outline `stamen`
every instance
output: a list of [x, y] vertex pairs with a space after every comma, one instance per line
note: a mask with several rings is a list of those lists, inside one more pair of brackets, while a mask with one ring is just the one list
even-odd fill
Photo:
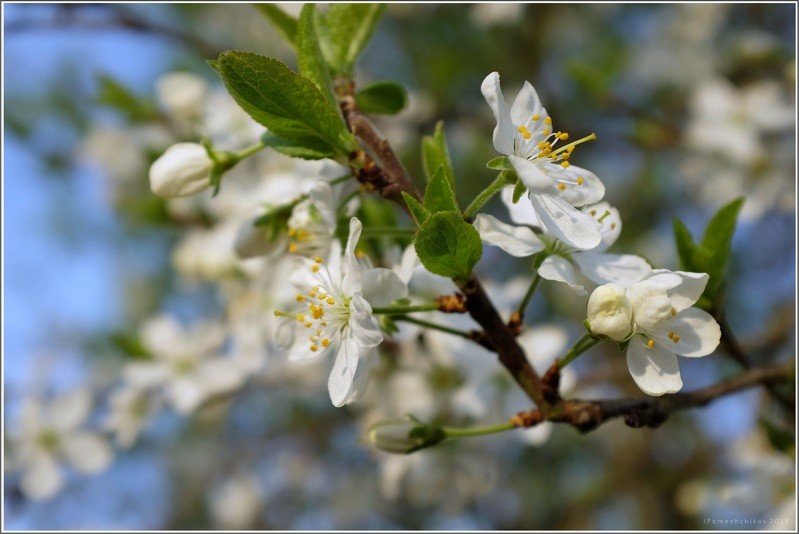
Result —
[[563, 161], [562, 160], [561, 165], [564, 169], [569, 167], [570, 165], [571, 164], [567, 161]]
[[305, 314], [298, 314], [297, 317], [297, 321], [303, 323], [301, 322], [305, 322]]
[[673, 306], [670, 311], [672, 316], [675, 316], [677, 312], [675, 308]]
[[288, 251], [291, 253], [296, 253], [298, 249], [296, 242], [290, 242], [288, 246]]
[[611, 229], [614, 230], [616, 229], [616, 223], [612, 223], [611, 225]]
[[673, 338], [674, 343], [679, 343], [679, 342], [681, 338], [679, 335], [675, 334]]
[[551, 117], [547, 116], [544, 120], [545, 124], [550, 125], [552, 125], [552, 121]]
[[557, 154], [566, 151], [570, 152], [574, 150], [574, 147], [587, 141], [596, 139], [597, 137], [595, 133], [589, 135], [573, 142], [563, 146], [558, 149], [553, 153]]
[[569, 134], [565, 132], [563, 132], [559, 135], [559, 139], [564, 141], [569, 139]]
[[314, 264], [311, 268], [312, 272], [316, 273], [318, 272], [320, 268], [318, 264]]
[[326, 299], [326, 303], [329, 305], [334, 305], [335, 303], [335, 301], [333, 297], [330, 297]]
[[321, 343], [324, 348], [328, 348], [329, 347], [331, 342], [330, 341], [328, 338], [323, 338], [325, 339], [322, 339]]
[[[610, 214], [609, 210], [605, 210], [605, 212], [596, 220], [601, 223], [602, 223], [604, 219], [608, 217]], [[596, 214], [595, 213], [593, 209], [592, 211], [592, 215]]]
[[310, 349], [313, 352], [317, 352], [318, 350], [318, 346], [314, 345], [312, 345], [311, 344]]
[[319, 264], [323, 263], [323, 258], [319, 256], [317, 256], [314, 260], [315, 262]]
[[296, 234], [296, 229], [292, 228], [289, 228], [287, 232], [288, 236], [290, 237], [294, 237]]
[[561, 191], [565, 191], [566, 189], [566, 185], [562, 183], [558, 184], [558, 189]]
[[583, 178], [582, 176], [578, 176], [577, 181], [578, 186], [584, 185], [583, 184]]
[[311, 322], [308, 322], [304, 323], [304, 325], [306, 328], [311, 328], [312, 324]]
[[295, 298], [297, 302], [301, 302], [304, 301], [305, 297], [305, 296], [301, 294], [297, 294]]
[[540, 119], [540, 115], [539, 114], [535, 114], [532, 116], [532, 120], [534, 121], [538, 121]]
[[675, 335], [675, 332], [673, 331], [669, 331], [668, 333], [668, 337], [669, 339], [673, 339]]
[[646, 346], [649, 348], [653, 348], [655, 344], [655, 340], [650, 338], [646, 343]]

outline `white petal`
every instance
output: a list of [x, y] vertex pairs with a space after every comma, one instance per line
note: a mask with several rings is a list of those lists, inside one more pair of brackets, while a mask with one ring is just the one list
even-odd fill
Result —
[[61, 488], [63, 484], [63, 478], [60, 467], [51, 454], [38, 454], [22, 474], [20, 485], [22, 492], [29, 498], [35, 500], [42, 500], [47, 499], [55, 495]]
[[341, 289], [343, 294], [349, 296], [362, 290], [361, 268], [355, 255], [355, 248], [359, 239], [362, 229], [362, 224], [356, 217], [352, 217], [350, 221], [350, 232], [342, 261], [342, 265], [343, 275]]
[[172, 316], [163, 314], [155, 317], [147, 321], [143, 326], [140, 332], [140, 337], [142, 345], [152, 353], [155, 358], [169, 358], [180, 354], [186, 337], [181, 326]]
[[275, 331], [275, 342], [280, 349], [287, 351], [292, 347], [295, 341], [296, 319], [288, 317], [280, 317], [277, 321], [277, 325]]
[[599, 202], [580, 208], [583, 212], [587, 213], [596, 219], [602, 218], [600, 232], [602, 236], [602, 240], [599, 246], [593, 250], [596, 252], [603, 252], [609, 248], [618, 238], [621, 232], [622, 225], [619, 212], [618, 210], [607, 202]]
[[373, 306], [378, 307], [386, 306], [396, 300], [407, 297], [408, 293], [408, 287], [396, 273], [388, 269], [380, 268], [364, 270], [362, 273], [363, 297]]
[[554, 424], [548, 421], [545, 421], [533, 427], [523, 430], [520, 435], [523, 440], [528, 444], [532, 446], [540, 446], [546, 443], [549, 439], [554, 428]]
[[511, 220], [518, 225], [542, 227], [541, 223], [526, 195], [522, 196], [517, 203], [513, 204], [513, 196], [514, 186], [505, 186], [501, 192], [501, 200], [508, 210]]
[[[719, 325], [711, 315], [700, 309], [691, 307], [680, 312], [673, 318], [662, 324], [653, 334], [657, 344], [662, 344], [677, 354], [688, 357], [701, 357], [712, 353], [718, 346], [721, 334]], [[678, 336], [676, 344], [673, 337], [669, 337], [670, 331]]]
[[516, 257], [526, 257], [543, 250], [544, 245], [530, 228], [522, 226], [513, 226], [502, 222], [490, 215], [480, 214], [475, 218], [474, 225], [482, 240], [489, 244], [497, 246], [506, 252]]
[[166, 391], [167, 396], [175, 409], [183, 415], [187, 415], [196, 410], [208, 395], [199, 382], [194, 377], [182, 377], [172, 382], [167, 386]]
[[354, 379], [358, 365], [359, 355], [359, 345], [353, 340], [349, 340], [345, 339], [341, 344], [335, 358], [334, 364], [329, 377], [328, 386], [331, 401], [335, 407], [342, 407], [346, 402], [352, 391]]
[[601, 240], [601, 235], [599, 231], [599, 225], [596, 220], [559, 199], [545, 195], [530, 195], [530, 200], [537, 214], [548, 232], [565, 243], [579, 249], [591, 249], [597, 246]]
[[582, 206], [599, 202], [604, 196], [605, 192], [605, 188], [600, 179], [592, 172], [580, 167], [572, 165], [565, 169], [556, 164], [554, 165], [548, 165], [544, 168], [548, 173], [553, 183], [563, 183], [566, 187], [564, 190], [556, 189], [555, 195], [573, 206]]
[[349, 337], [354, 340], [361, 346], [370, 347], [379, 345], [383, 340], [383, 336], [376, 319], [372, 314], [372, 309], [368, 302], [357, 292], [352, 298], [350, 305], [349, 330]]
[[513, 141], [516, 133], [506, 101], [500, 87], [499, 73], [493, 72], [484, 79], [481, 85], [481, 91], [493, 113], [497, 124], [493, 133], [493, 143], [496, 151], [502, 154], [511, 155], [514, 150]]
[[[530, 132], [534, 133], [543, 128], [548, 114], [542, 105], [535, 89], [530, 83], [525, 81], [522, 89], [517, 96], [510, 110], [510, 116], [513, 124], [520, 125], [526, 125]], [[540, 116], [536, 122], [530, 119], [535, 115]]]
[[537, 194], [557, 195], [558, 190], [552, 177], [543, 170], [539, 165], [519, 156], [511, 155], [509, 159], [519, 177], [530, 192]]
[[627, 362], [630, 373], [640, 389], [649, 395], [658, 396], [668, 393], [674, 393], [683, 388], [676, 355], [665, 346], [656, 341], [654, 346], [650, 348], [645, 345], [642, 336], [636, 334], [630, 341], [627, 351]]
[[652, 271], [648, 277], [643, 282], [656, 285], [658, 287], [667, 292], [682, 284], [682, 278], [675, 273], [664, 269], [657, 269]]
[[672, 300], [672, 304], [676, 311], [679, 312], [693, 306], [702, 295], [709, 280], [709, 275], [705, 273], [700, 273], [675, 271], [671, 274], [679, 276], [682, 280], [681, 284], [668, 291], [668, 297]]
[[86, 389], [78, 389], [58, 398], [50, 405], [48, 415], [49, 423], [54, 429], [62, 431], [68, 431], [76, 428], [81, 425], [89, 414], [91, 407], [91, 393]]
[[567, 260], [560, 256], [549, 256], [544, 261], [538, 270], [538, 274], [542, 277], [548, 280], [561, 282], [565, 283], [582, 295], [587, 293], [572, 264]]
[[169, 368], [165, 365], [161, 363], [153, 363], [135, 362], [126, 365], [123, 372], [125, 381], [131, 385], [145, 389], [157, 386], [164, 382], [168, 377], [170, 373]]
[[69, 463], [76, 469], [85, 474], [96, 473], [103, 470], [110, 464], [113, 457], [113, 453], [109, 444], [96, 433], [83, 432], [65, 437], [61, 445], [61, 450]]
[[643, 258], [633, 255], [621, 255], [598, 253], [590, 251], [572, 253], [572, 257], [582, 273], [592, 281], [599, 285], [614, 283], [627, 288], [644, 278], [651, 271], [651, 267]]
[[336, 225], [336, 204], [331, 186], [325, 181], [319, 180], [308, 193], [310, 201], [320, 214], [324, 220], [331, 229], [335, 229]]
[[203, 362], [197, 370], [197, 378], [204, 389], [210, 394], [217, 394], [229, 392], [237, 388], [243, 383], [244, 379], [240, 369], [233, 361], [227, 359], [217, 358]]

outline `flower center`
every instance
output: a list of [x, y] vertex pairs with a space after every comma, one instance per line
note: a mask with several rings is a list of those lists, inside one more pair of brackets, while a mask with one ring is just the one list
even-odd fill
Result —
[[341, 295], [337, 297], [331, 294], [333, 285], [330, 281], [330, 277], [321, 257], [316, 257], [310, 269], [320, 283], [314, 285], [307, 294], [298, 293], [294, 299], [298, 302], [307, 304], [307, 308], [294, 315], [295, 319], [311, 332], [309, 339], [311, 352], [317, 352], [319, 347], [328, 348], [334, 335], [349, 323], [349, 304], [351, 299]]

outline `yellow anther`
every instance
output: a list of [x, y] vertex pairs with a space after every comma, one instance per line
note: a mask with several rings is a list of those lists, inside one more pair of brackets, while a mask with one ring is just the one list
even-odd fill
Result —
[[318, 336], [309, 336], [309, 341], [313, 343], [314, 343], [318, 340]]
[[580, 186], [582, 185], [584, 181], [582, 176], [578, 176], [577, 180], [577, 184]]
[[679, 342], [681, 338], [679, 335], [675, 334], [673, 338], [674, 343], [679, 343]]
[[298, 247], [296, 243], [295, 242], [291, 242], [288, 246], [288, 251], [291, 253], [296, 253], [298, 249]]
[[561, 165], [564, 169], [569, 167], [570, 165], [568, 161], [563, 161], [562, 160]]
[[320, 300], [324, 301], [327, 297], [327, 294], [323, 293], [320, 293], [317, 298]]
[[317, 256], [314, 260], [315, 262], [320, 264], [323, 263], [323, 258], [319, 256]]
[[592, 217], [596, 216], [597, 211], [594, 209], [593, 208], [590, 212], [590, 214]]
[[566, 185], [562, 183], [558, 185], [558, 189], [561, 191], [565, 191], [566, 189]]
[[567, 160], [570, 156], [571, 154], [567, 152], [560, 154], [561, 161], [562, 160]]
[[334, 305], [335, 303], [335, 301], [333, 297], [328, 297], [325, 302], [329, 305]]
[[320, 326], [325, 327], [328, 325], [327, 322], [323, 321], [320, 324]]
[[317, 272], [318, 272], [320, 268], [318, 264], [314, 264], [311, 268], [312, 272], [316, 273]]
[[569, 134], [565, 132], [561, 132], [559, 136], [560, 140], [568, 140], [569, 136]]
[[615, 230], [617, 225], [616, 225], [615, 221], [614, 223], [611, 223], [611, 229], [614, 230]]
[[324, 314], [324, 309], [321, 305], [311, 304], [309, 307], [313, 319], [317, 320], [321, 318]]
[[670, 311], [672, 316], [675, 316], [677, 312], [675, 308], [673, 306]]
[[294, 237], [296, 234], [296, 229], [290, 228], [289, 228], [287, 232], [288, 236], [290, 237]]
[[537, 147], [543, 150], [549, 147], [550, 146], [548, 142], [544, 141], [542, 141], [538, 143]]
[[278, 317], [283, 315], [282, 314], [280, 311], [277, 310], [274, 310], [274, 316]]
[[669, 331], [668, 333], [668, 337], [669, 339], [673, 339], [675, 336], [675, 332], [673, 331]]
[[531, 132], [530, 132], [525, 126], [521, 125], [517, 127], [517, 131], [522, 134], [522, 136], [526, 139], [530, 139], [532, 136]]
[[550, 125], [552, 124], [552, 121], [551, 117], [547, 116], [544, 120], [545, 124]]
[[543, 135], [549, 135], [550, 131], [548, 128], [544, 128], [542, 131]]
[[305, 240], [308, 237], [309, 233], [308, 231], [304, 229], [300, 229], [297, 233], [297, 237], [301, 240]]
[[317, 337], [321, 335], [321, 330], [319, 329], [316, 330], [316, 335]]
[[532, 116], [532, 120], [534, 121], [538, 121], [540, 119], [540, 115], [538, 114], [536, 114]]
[[526, 131], [522, 133], [523, 138], [526, 140], [527, 140], [531, 139], [532, 135], [529, 131]]
[[655, 340], [650, 338], [646, 343], [647, 347], [649, 348], [653, 348], [655, 344]]
[[303, 314], [299, 314], [297, 317], [297, 321], [303, 323], [301, 322], [305, 322], [305, 315]]
[[318, 346], [314, 345], [312, 345], [311, 344], [310, 349], [313, 352], [317, 352], [318, 350]]
[[324, 348], [326, 348], [330, 346], [330, 340], [327, 338], [323, 338], [325, 339], [322, 339], [321, 343]]
[[312, 324], [311, 322], [308, 322], [304, 323], [304, 325], [306, 328], [311, 328]]
[[301, 294], [297, 294], [295, 298], [297, 302], [302, 302], [305, 298], [305, 296]]
[[361, 258], [365, 257], [365, 253], [361, 250], [359, 250], [355, 252], [356, 257]]
[[566, 148], [566, 150], [569, 154], [570, 153], [574, 151], [575, 147], [575, 145], [571, 145]]

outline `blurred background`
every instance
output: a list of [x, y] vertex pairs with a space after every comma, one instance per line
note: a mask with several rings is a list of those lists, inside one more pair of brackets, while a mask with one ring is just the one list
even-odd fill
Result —
[[[324, 389], [328, 367], [290, 368], [263, 328], [271, 311], [259, 315], [250, 303], [253, 292], [277, 291], [286, 273], [264, 271], [258, 259], [243, 265], [232, 254], [234, 210], [253, 188], [277, 196], [282, 176], [302, 176], [303, 169], [268, 149], [235, 170], [216, 200], [165, 201], [150, 193], [147, 174], [150, 163], [175, 141], [200, 139], [195, 123], [185, 123], [158, 87], [166, 74], [192, 73], [204, 100], [203, 133], [235, 135], [236, 149], [257, 140], [258, 131], [237, 115], [207, 60], [228, 49], [249, 50], [296, 64], [294, 53], [262, 16], [250, 5], [4, 4], [4, 335], [5, 528], [15, 529], [729, 529], [707, 520], [749, 519], [740, 529], [795, 529], [795, 420], [760, 387], [723, 398], [706, 407], [676, 415], [659, 428], [634, 430], [616, 420], [587, 435], [556, 427], [546, 441], [510, 434], [452, 442], [405, 458], [379, 453], [362, 438], [375, 416], [404, 414], [411, 397], [428, 399], [441, 420], [471, 384], [470, 353], [443, 364], [420, 363], [404, 374], [383, 363], [375, 367], [365, 403], [333, 408]], [[752, 361], [760, 365], [795, 357], [796, 6], [787, 4], [489, 4], [457, 5], [390, 4], [355, 72], [358, 83], [392, 79], [409, 89], [409, 106], [398, 115], [375, 118], [414, 177], [421, 177], [419, 142], [443, 118], [463, 206], [494, 178], [484, 163], [496, 155], [490, 139], [495, 122], [478, 88], [485, 75], [497, 70], [509, 103], [526, 80], [532, 82], [557, 126], [576, 139], [595, 131], [599, 139], [580, 146], [572, 162], [595, 172], [607, 186], [607, 198], [621, 213], [624, 229], [613, 251], [643, 255], [656, 267], [678, 269], [671, 219], [678, 216], [698, 238], [717, 208], [738, 197], [747, 197], [735, 236], [725, 295], [726, 318]], [[245, 363], [247, 381], [186, 414], [160, 406], [137, 406], [147, 413], [130, 444], [119, 439], [120, 373], [130, 362], [148, 358], [141, 332], [153, 318], [166, 314], [184, 324], [219, 323], [231, 333], [220, 350]], [[90, 391], [91, 404], [74, 402], [73, 419], [94, 436], [96, 465], [63, 464], [57, 491], [38, 499], [25, 489], [25, 432], [31, 399], [63, 406], [74, 391]], [[580, 398], [639, 395], [617, 350], [598, 347], [573, 364], [579, 377], [574, 392]], [[557, 284], [543, 284], [526, 320], [572, 341], [578, 336], [586, 299]], [[510, 301], [517, 302], [527, 285], [499, 284], [530, 271], [529, 264], [487, 247], [477, 271]], [[686, 390], [707, 386], [741, 369], [721, 348], [712, 357], [679, 361]], [[488, 207], [506, 221], [507, 214], [497, 198]], [[522, 404], [495, 414], [494, 422], [526, 407]], [[176, 342], [202, 336], [183, 332]], [[281, 6], [296, 15], [299, 5]], [[485, 373], [503, 375], [498, 365]]]

